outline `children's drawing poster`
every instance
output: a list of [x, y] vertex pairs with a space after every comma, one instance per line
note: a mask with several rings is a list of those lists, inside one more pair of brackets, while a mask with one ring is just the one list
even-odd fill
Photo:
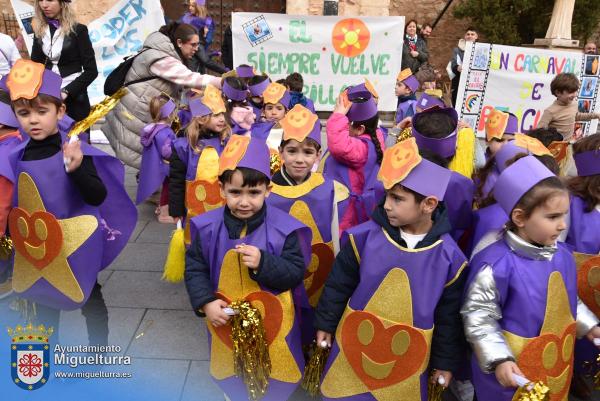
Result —
[[396, 111], [397, 99], [394, 93], [395, 79], [401, 67], [404, 21], [403, 16], [377, 17], [302, 16], [280, 14], [234, 13], [232, 19], [234, 65], [245, 64], [253, 66], [257, 72], [268, 74], [274, 80], [284, 78], [293, 72], [302, 74], [304, 81], [304, 93], [314, 100], [316, 109], [322, 111], [332, 111], [338, 94], [348, 86], [364, 83], [367, 77], [379, 95], [379, 111]]
[[[545, 108], [551, 105], [555, 99], [550, 90], [550, 84], [554, 77], [561, 72], [574, 73], [581, 82], [579, 96], [577, 100], [580, 112], [600, 112], [600, 104], [598, 100], [599, 59], [599, 55], [587, 55], [577, 52], [546, 49], [516, 47], [483, 43], [467, 43], [456, 106], [460, 118], [472, 126], [480, 137], [485, 137], [484, 127], [487, 117], [494, 108], [512, 112], [518, 117], [521, 131], [525, 131], [536, 128]], [[582, 129], [585, 135], [597, 132], [598, 120], [576, 123], [576, 129]]]

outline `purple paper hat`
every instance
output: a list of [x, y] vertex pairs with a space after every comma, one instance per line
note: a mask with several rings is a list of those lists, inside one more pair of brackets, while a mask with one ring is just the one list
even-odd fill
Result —
[[236, 89], [231, 86], [227, 81], [227, 79], [223, 79], [222, 90], [223, 94], [229, 99], [235, 101], [245, 101], [248, 96], [248, 89], [242, 90]]
[[504, 134], [511, 134], [513, 135], [520, 132], [519, 127], [518, 120], [517, 116], [512, 113], [508, 112], [509, 116], [507, 125], [504, 131]]
[[236, 72], [238, 77], [243, 78], [252, 78], [255, 74], [254, 68], [250, 66], [245, 65], [241, 65], [237, 67], [236, 68]]
[[[419, 148], [427, 149], [444, 158], [452, 157], [456, 151], [458, 115], [454, 108], [445, 108], [433, 107], [435, 108], [428, 109], [414, 115], [412, 119], [412, 134], [416, 141]], [[454, 123], [454, 127], [453, 131], [443, 138], [431, 138], [419, 133], [415, 127], [418, 121], [423, 118], [427, 118], [436, 113], [444, 114], [451, 117]]]
[[411, 70], [409, 69], [411, 68], [407, 68], [403, 70], [397, 75], [397, 80], [405, 84], [413, 93], [417, 91], [420, 85], [420, 84], [417, 78], [413, 75]]
[[297, 103], [286, 115], [280, 122], [283, 129], [283, 140], [287, 140], [294, 139], [301, 143], [307, 138], [313, 139], [321, 146], [321, 125], [318, 116], [305, 107]]
[[427, 110], [434, 107], [446, 108], [446, 106], [442, 99], [437, 96], [429, 94], [424, 92], [421, 96], [417, 102], [416, 107], [417, 108], [423, 111]]
[[219, 176], [226, 170], [233, 170], [242, 167], [256, 170], [264, 174], [271, 180], [270, 159], [270, 151], [265, 141], [257, 138], [239, 135], [232, 135], [222, 153], [219, 159]]
[[503, 171], [498, 178], [493, 189], [494, 195], [498, 203], [506, 213], [510, 216], [514, 208], [525, 194], [538, 183], [547, 178], [556, 176], [533, 156], [528, 156], [518, 160]]
[[348, 119], [352, 122], [359, 121], [366, 121], [378, 114], [377, 106], [370, 91], [366, 88], [364, 84], [360, 84], [353, 87], [348, 88], [347, 93], [348, 99], [352, 104], [347, 114]]
[[520, 154], [526, 153], [524, 154], [530, 155], [531, 153], [526, 149], [522, 147], [517, 146], [513, 139], [502, 146], [500, 150], [498, 150], [494, 157], [495, 158], [496, 168], [501, 174], [506, 168], [506, 162], [511, 159]]
[[594, 150], [592, 151], [588, 151], [576, 154], [573, 156], [574, 158], [578, 174], [578, 176], [584, 177], [596, 175], [600, 175], [600, 150]]
[[11, 101], [23, 98], [31, 100], [41, 94], [52, 96], [62, 101], [61, 92], [62, 79], [61, 76], [45, 68], [43, 64], [37, 63], [30, 60], [19, 59], [13, 66], [6, 78], [6, 86], [10, 94]]
[[253, 85], [250, 85], [248, 88], [252, 96], [258, 97], [262, 97], [263, 93], [269, 85], [272, 82], [267, 78], [263, 80], [263, 81]]
[[160, 117], [161, 119], [165, 119], [169, 117], [174, 112], [176, 108], [176, 104], [170, 99], [160, 108]]
[[414, 138], [410, 138], [400, 142], [385, 150], [380, 168], [378, 174], [378, 178], [382, 183], [386, 190], [392, 189], [394, 185], [399, 184], [420, 194], [426, 196], [434, 196], [441, 200], [443, 199], [451, 176], [451, 171], [425, 159], [420, 156], [418, 147]]
[[20, 126], [18, 121], [11, 107], [7, 104], [3, 102], [0, 102], [0, 124], [8, 127], [17, 128]]
[[200, 98], [190, 99], [189, 106], [192, 117], [201, 117], [212, 114], [212, 113], [211, 109], [202, 102]]

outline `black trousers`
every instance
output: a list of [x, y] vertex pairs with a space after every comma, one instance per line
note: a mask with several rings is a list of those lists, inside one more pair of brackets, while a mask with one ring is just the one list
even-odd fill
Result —
[[[96, 282], [88, 300], [81, 309], [82, 313], [86, 320], [86, 324], [88, 332], [89, 345], [108, 345], [108, 312], [101, 290], [101, 286]], [[52, 342], [59, 343], [58, 336], [61, 310], [38, 304], [36, 306], [36, 315], [37, 324], [43, 324], [47, 327], [54, 327], [54, 333], [51, 338]]]

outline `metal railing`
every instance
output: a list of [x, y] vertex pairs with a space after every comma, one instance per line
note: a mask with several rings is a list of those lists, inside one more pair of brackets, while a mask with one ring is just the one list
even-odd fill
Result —
[[20, 33], [20, 28], [18, 24], [17, 20], [14, 14], [5, 12], [2, 12], [2, 16], [0, 20], [0, 32], [4, 33], [14, 38]]

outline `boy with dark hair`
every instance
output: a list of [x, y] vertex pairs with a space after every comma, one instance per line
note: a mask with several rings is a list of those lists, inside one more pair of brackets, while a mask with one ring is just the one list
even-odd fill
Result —
[[328, 399], [361, 400], [373, 397], [380, 399], [428, 400], [428, 380], [447, 386], [464, 358], [465, 343], [459, 313], [465, 277], [462, 273], [467, 260], [448, 233], [450, 229], [442, 199], [450, 178], [450, 171], [422, 157], [414, 139], [409, 138], [386, 150], [378, 177], [387, 191], [368, 221], [346, 231], [342, 239], [343, 245], [337, 257], [316, 310], [317, 345], [324, 342], [332, 348], [321, 386], [322, 393]]
[[295, 72], [286, 77], [286, 83], [291, 95], [290, 109], [296, 105], [296, 104], [300, 104], [308, 109], [313, 113], [315, 112], [314, 104], [312, 100], [303, 94], [304, 86], [303, 76], [299, 73]]
[[567, 142], [573, 138], [575, 131], [575, 121], [587, 121], [600, 118], [600, 113], [583, 113], [578, 111], [578, 106], [576, 100], [580, 85], [579, 79], [573, 73], [560, 73], [551, 81], [551, 92], [556, 98], [553, 104], [545, 109], [537, 126], [541, 128], [555, 127]]
[[300, 343], [299, 318], [296, 314], [295, 304], [299, 299], [295, 290], [301, 284], [311, 256], [311, 230], [289, 215], [264, 203], [271, 190], [270, 178], [269, 151], [264, 141], [248, 137], [233, 135], [219, 158], [219, 184], [227, 205], [191, 219], [191, 245], [186, 254], [185, 282], [194, 312], [201, 317], [206, 317], [211, 347], [210, 373], [230, 401], [250, 400], [244, 380], [236, 376], [231, 341], [231, 328], [228, 324], [232, 312], [228, 308], [232, 302], [247, 300], [261, 311], [271, 363], [271, 372], [264, 400], [287, 400], [300, 381], [304, 365]]

